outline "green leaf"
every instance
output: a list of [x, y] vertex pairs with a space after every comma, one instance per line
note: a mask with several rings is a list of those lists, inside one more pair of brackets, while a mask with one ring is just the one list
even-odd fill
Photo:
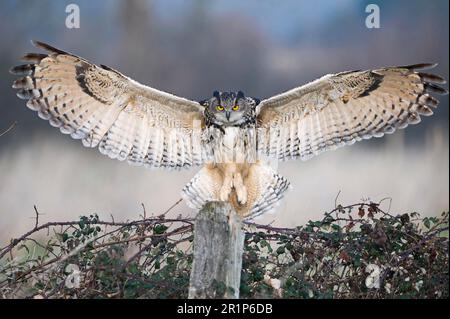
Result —
[[88, 221], [86, 216], [81, 216], [80, 218], [80, 222], [79, 220], [78, 224], [81, 230], [82, 229], [85, 227], [85, 226], [87, 222]]
[[337, 232], [339, 232], [343, 229], [339, 226], [340, 225], [335, 224], [331, 225], [332, 229]]
[[284, 253], [285, 251], [285, 247], [283, 246], [281, 246], [277, 248], [276, 253], [279, 255]]
[[168, 228], [168, 227], [162, 224], [158, 224], [156, 225], [155, 225], [153, 229], [153, 233], [159, 235], [164, 233]]
[[428, 229], [430, 229], [431, 225], [431, 222], [429, 218], [424, 218], [423, 221], [424, 226]]

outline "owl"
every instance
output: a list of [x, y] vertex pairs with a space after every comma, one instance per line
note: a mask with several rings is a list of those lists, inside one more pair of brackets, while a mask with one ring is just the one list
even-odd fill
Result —
[[22, 76], [12, 84], [19, 98], [27, 100], [27, 106], [63, 133], [80, 140], [85, 147], [95, 148], [111, 158], [150, 168], [181, 169], [203, 166], [182, 191], [182, 196], [192, 208], [199, 209], [208, 201], [229, 201], [242, 218], [253, 218], [273, 210], [290, 186], [288, 180], [277, 173], [274, 163], [291, 159], [307, 160], [325, 151], [374, 137], [380, 137], [421, 121], [421, 116], [431, 116], [439, 101], [430, 93], [447, 94], [447, 90], [438, 85], [447, 83], [442, 77], [420, 71], [433, 68], [435, 64], [422, 64], [329, 74], [307, 84], [263, 100], [247, 96], [242, 92], [214, 92], [211, 98], [200, 101], [188, 100], [141, 84], [105, 65], [96, 65], [75, 55], [36, 41], [34, 45], [46, 53], [27, 53], [22, 59], [28, 63], [14, 67], [10, 72]]

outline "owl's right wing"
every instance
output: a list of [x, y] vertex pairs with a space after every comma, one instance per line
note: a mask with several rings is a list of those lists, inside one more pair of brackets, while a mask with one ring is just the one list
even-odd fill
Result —
[[204, 160], [200, 140], [203, 123], [202, 107], [199, 103], [175, 96], [143, 85], [106, 66], [97, 66], [82, 58], [55, 48], [40, 42], [32, 42], [35, 46], [45, 50], [48, 54], [29, 53], [22, 58], [30, 64], [16, 66], [10, 71], [23, 77], [14, 82], [13, 88], [18, 89], [17, 95], [21, 98], [28, 100], [27, 105], [30, 109], [37, 111], [40, 117], [49, 121], [51, 125], [60, 128], [61, 132], [81, 140], [86, 147], [98, 147], [101, 153], [120, 160], [126, 160], [131, 163], [151, 167], [173, 168], [188, 167], [202, 164]]
[[435, 75], [416, 71], [420, 69], [433, 68], [435, 64], [420, 64], [403, 67], [389, 67], [380, 69], [363, 71], [352, 71], [326, 75], [315, 81], [262, 101], [257, 107], [258, 124], [260, 125], [258, 150], [261, 154], [281, 160], [300, 158], [306, 160], [325, 151], [352, 144], [357, 141], [392, 133], [396, 130], [420, 122], [420, 115], [427, 116], [433, 114], [432, 109], [438, 105], [439, 101], [428, 93], [447, 94], [446, 90], [437, 85], [446, 83], [444, 79]]

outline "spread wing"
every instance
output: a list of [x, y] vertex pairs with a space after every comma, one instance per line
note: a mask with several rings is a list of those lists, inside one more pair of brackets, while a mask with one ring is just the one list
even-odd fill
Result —
[[49, 54], [38, 54], [32, 53], [25, 55], [23, 59], [27, 64], [14, 67], [10, 72], [23, 76], [14, 82], [13, 88], [18, 89], [17, 95], [21, 98], [28, 100], [27, 104], [29, 108], [38, 112], [39, 117], [49, 121], [51, 125], [60, 128], [61, 132], [82, 140], [84, 146], [99, 148], [100, 152], [113, 158], [151, 167], [176, 168], [202, 164], [203, 160], [200, 141], [202, 122], [202, 107], [199, 103], [175, 96], [143, 85], [106, 66], [97, 66], [84, 59], [40, 42], [32, 42], [35, 46], [45, 50]]
[[430, 116], [439, 102], [428, 93], [447, 94], [446, 90], [436, 84], [446, 84], [444, 79], [438, 76], [416, 71], [420, 69], [432, 68], [436, 64], [421, 64], [403, 67], [393, 67], [364, 71], [353, 71], [327, 75], [315, 81], [300, 87], [262, 101], [257, 108], [258, 122], [261, 128], [258, 149], [260, 153], [280, 160], [300, 158], [306, 160], [325, 151], [352, 144], [357, 141], [392, 133], [409, 125], [419, 123], [421, 115]]

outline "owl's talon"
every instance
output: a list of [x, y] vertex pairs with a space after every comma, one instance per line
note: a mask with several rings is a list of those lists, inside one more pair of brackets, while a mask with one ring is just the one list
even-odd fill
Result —
[[233, 182], [236, 193], [238, 204], [242, 206], [246, 204], [247, 202], [247, 190], [243, 182], [242, 176], [240, 173], [236, 173], [233, 178]]
[[239, 205], [244, 206], [247, 202], [247, 192], [244, 186], [238, 190], [236, 190], [237, 200], [239, 204]]
[[222, 202], [228, 201], [228, 197], [230, 197], [226, 194], [221, 192], [220, 196], [219, 197], [220, 201], [224, 201]]
[[228, 185], [224, 185], [220, 190], [219, 197], [220, 201], [228, 201], [230, 193], [231, 193], [231, 187]]

